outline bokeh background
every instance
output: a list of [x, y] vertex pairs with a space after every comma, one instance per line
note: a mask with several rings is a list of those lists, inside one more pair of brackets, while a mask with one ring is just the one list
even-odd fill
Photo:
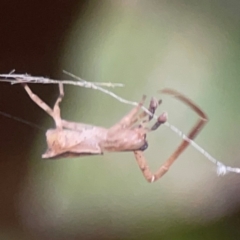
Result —
[[[240, 131], [239, 123], [240, 119], [239, 104], [240, 98], [240, 2], [235, 0], [207, 1], [156, 1], [131, 0], [39, 1], [34, 0], [16, 1], [1, 0], [0, 5], [0, 73], [7, 73], [14, 69], [19, 73], [28, 73], [32, 75], [63, 79], [70, 78], [62, 73], [63, 68], [89, 81], [110, 82], [119, 82], [126, 84], [124, 88], [114, 89], [114, 92], [127, 99], [134, 101], [141, 100], [142, 93], [164, 99], [159, 112], [168, 111], [170, 122], [186, 133], [196, 121], [196, 116], [191, 110], [171, 97], [157, 95], [157, 90], [167, 87], [176, 89], [192, 99], [208, 114], [210, 121], [196, 141], [216, 158], [228, 165], [240, 167], [239, 149]], [[149, 185], [143, 177], [135, 161], [132, 153], [117, 153], [100, 156], [50, 161], [41, 161], [41, 155], [46, 149], [45, 132], [0, 115], [0, 239], [141, 239], [197, 240], [202, 239], [240, 239], [240, 175], [234, 174], [218, 177], [216, 173], [216, 167], [192, 147], [183, 154], [161, 181]], [[131, 106], [123, 104], [98, 91], [65, 85], [65, 97], [62, 105], [62, 118], [109, 127], [130, 110]], [[0, 110], [34, 123], [46, 129], [54, 126], [52, 119], [32, 102], [20, 86], [0, 82]], [[182, 140], [167, 127], [163, 127], [148, 136], [149, 147], [145, 154], [152, 170], [157, 169]], [[32, 89], [48, 103], [52, 105], [58, 94], [57, 85], [31, 85]]]

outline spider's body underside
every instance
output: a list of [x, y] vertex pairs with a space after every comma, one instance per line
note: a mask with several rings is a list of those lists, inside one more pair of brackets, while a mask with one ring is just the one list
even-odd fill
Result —
[[[43, 158], [57, 158], [65, 156], [70, 156], [74, 157], [78, 156], [95, 155], [102, 154], [105, 152], [128, 151], [132, 151], [141, 149], [148, 144], [145, 139], [145, 135], [144, 131], [138, 131], [138, 129], [127, 129], [122, 131], [117, 134], [113, 134], [110, 129], [108, 129], [96, 126], [81, 124], [81, 129], [68, 129], [63, 122], [63, 129], [59, 130], [58, 128], [54, 129], [49, 129], [46, 134], [47, 142], [49, 148], [45, 154], [43, 154]], [[73, 124], [77, 124], [79, 123], [70, 122]]]
[[[153, 117], [141, 110], [146, 97], [144, 95], [138, 106], [134, 108], [117, 123], [108, 129], [106, 128], [81, 123], [73, 122], [61, 119], [59, 103], [61, 102], [64, 95], [63, 85], [59, 83], [60, 94], [53, 108], [52, 109], [36, 95], [31, 90], [26, 83], [22, 83], [23, 86], [31, 99], [45, 111], [55, 120], [56, 128], [47, 130], [46, 134], [48, 150], [41, 156], [46, 159], [55, 159], [65, 157], [71, 157], [93, 155], [100, 155], [106, 152], [110, 152], [133, 151], [137, 162], [144, 176], [148, 182], [153, 182], [162, 177], [177, 158], [185, 149], [189, 144], [189, 142], [184, 140], [177, 149], [163, 165], [153, 174], [151, 173], [144, 157], [143, 152], [148, 146], [146, 139], [146, 136], [148, 132], [156, 130], [160, 125], [166, 122], [168, 114], [164, 113], [159, 116], [156, 123], [150, 128], [146, 126], [148, 122], [152, 120]], [[190, 132], [188, 136], [189, 139], [194, 139], [207, 121], [207, 115], [191, 101], [181, 94], [173, 90], [165, 89], [160, 92], [172, 95], [186, 104], [194, 110], [200, 117], [200, 119]], [[149, 111], [154, 115], [156, 109], [161, 102], [154, 99], [152, 99], [149, 106]]]

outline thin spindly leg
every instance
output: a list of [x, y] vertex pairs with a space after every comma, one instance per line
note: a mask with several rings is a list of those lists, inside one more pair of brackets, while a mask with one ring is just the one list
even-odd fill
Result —
[[[183, 140], [180, 145], [175, 151], [165, 162], [154, 174], [151, 172], [148, 166], [145, 158], [142, 151], [134, 151], [134, 154], [137, 162], [145, 178], [148, 182], [152, 182], [156, 181], [162, 177], [176, 160], [182, 152], [186, 149], [189, 144], [188, 140]], [[193, 109], [200, 117], [200, 119], [192, 129], [188, 135], [189, 139], [193, 140], [202, 129], [206, 123], [208, 119], [205, 113], [189, 99], [179, 93], [172, 90], [165, 89], [163, 92], [164, 93], [170, 94], [175, 96], [175, 97], [183, 102]]]
[[139, 116], [140, 120], [141, 119], [145, 117], [148, 116], [148, 120], [143, 121], [146, 122], [148, 122], [152, 120], [153, 116], [154, 115], [156, 110], [158, 107], [162, 102], [162, 100], [157, 100], [154, 98], [152, 98], [150, 102], [148, 110], [149, 110], [149, 112], [153, 115], [149, 115], [146, 111], [142, 111], [142, 112]]
[[41, 108], [46, 112], [53, 118], [54, 118], [54, 113], [52, 109], [35, 94], [32, 91], [26, 83], [22, 83], [21, 85], [23, 86], [29, 96], [32, 100], [33, 101]]
[[[148, 165], [147, 164], [146, 160], [143, 154], [143, 151], [139, 150], [140, 151], [134, 151], [134, 154], [137, 162], [145, 178], [148, 182], [153, 182], [155, 179], [155, 177], [150, 170]], [[149, 131], [153, 131], [157, 129], [163, 124], [167, 121], [167, 113], [162, 113], [158, 118], [156, 123], [149, 129], [147, 130]]]
[[[156, 110], [161, 103], [163, 101], [159, 100], [159, 101], [154, 98], [152, 98], [149, 105], [148, 109], [149, 111], [152, 115], [149, 115], [146, 111], [142, 111], [135, 120], [135, 122], [133, 124], [141, 120], [140, 125], [142, 127], [148, 129], [144, 126], [146, 126], [146, 124], [152, 120]], [[157, 123], [154, 125], [159, 124], [159, 118], [157, 122]], [[151, 129], [148, 130], [151, 131], [152, 131], [152, 127]], [[147, 116], [148, 118], [146, 119], [145, 117]], [[133, 128], [135, 127], [133, 126], [132, 126]]]
[[64, 96], [64, 92], [63, 85], [62, 83], [59, 83], [59, 95], [57, 99], [53, 108], [54, 117], [53, 117], [55, 121], [56, 127], [60, 129], [62, 129], [62, 128], [61, 111], [59, 105], [62, 100]]
[[109, 134], [113, 134], [120, 129], [125, 128], [129, 128], [132, 124], [136, 122], [136, 119], [138, 119], [138, 113], [140, 109], [143, 105], [146, 98], [145, 94], [142, 98], [141, 102], [139, 102], [138, 106], [135, 107], [126, 115], [117, 123], [110, 128], [109, 130]]
[[40, 98], [35, 94], [32, 91], [26, 83], [22, 83], [22, 85], [31, 99], [41, 108], [49, 114], [54, 120], [57, 127], [57, 128], [61, 128], [62, 126], [60, 112], [59, 103], [61, 102], [64, 95], [63, 86], [64, 85], [60, 83], [59, 86], [59, 91], [60, 93], [58, 99], [57, 99], [55, 104], [53, 110]]
[[140, 124], [142, 127], [153, 118], [153, 116], [157, 108], [161, 103], [161, 100], [157, 101], [156, 99], [152, 98], [150, 102], [148, 110], [152, 113], [152, 116], [147, 113], [144, 111], [143, 110], [140, 114], [138, 113], [144, 102], [146, 98], [146, 96], [143, 96], [142, 100], [137, 107], [133, 108], [129, 114], [128, 114], [124, 117], [116, 124], [110, 129], [109, 134], [115, 134], [119, 129], [126, 128], [135, 127], [134, 124], [147, 116], [148, 116], [148, 119], [142, 120], [142, 122]]

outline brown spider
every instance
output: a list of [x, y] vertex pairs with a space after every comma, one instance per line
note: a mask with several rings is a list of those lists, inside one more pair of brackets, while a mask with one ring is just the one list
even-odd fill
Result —
[[[156, 130], [160, 125], [165, 123], [167, 119], [167, 113], [162, 113], [158, 118], [155, 124], [149, 128], [145, 125], [154, 118], [148, 115], [145, 111], [140, 111], [146, 98], [144, 95], [139, 105], [135, 107], [117, 123], [108, 129], [106, 128], [81, 123], [73, 122], [61, 119], [59, 103], [62, 101], [64, 95], [63, 84], [59, 84], [59, 89], [60, 93], [52, 109], [36, 95], [34, 94], [26, 83], [22, 83], [22, 84], [29, 96], [36, 104], [50, 115], [55, 120], [56, 128], [47, 130], [46, 137], [48, 148], [48, 150], [41, 156], [46, 159], [53, 159], [65, 157], [71, 157], [93, 155], [99, 155], [105, 152], [110, 152], [133, 151], [136, 160], [145, 178], [149, 182], [155, 182], [163, 176], [178, 157], [186, 148], [190, 143], [184, 139], [175, 151], [154, 174], [150, 171], [143, 154], [148, 145], [146, 140], [146, 136], [148, 132]], [[206, 114], [190, 100], [181, 94], [171, 89], [165, 89], [160, 92], [172, 95], [186, 104], [198, 114], [200, 118], [188, 135], [188, 139], [194, 139], [208, 120]], [[149, 111], [153, 114], [161, 102], [154, 99], [152, 99], [149, 106]]]

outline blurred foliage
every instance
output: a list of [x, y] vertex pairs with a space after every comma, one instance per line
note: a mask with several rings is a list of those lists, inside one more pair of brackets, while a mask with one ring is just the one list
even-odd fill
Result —
[[[175, 89], [190, 97], [209, 115], [210, 121], [196, 141], [216, 158], [228, 165], [238, 166], [240, 128], [238, 126], [240, 115], [238, 108], [240, 83], [238, 79], [239, 74], [240, 48], [239, 38], [240, 30], [240, 10], [238, 1], [178, 1], [107, 0], [103, 1], [80, 1], [70, 8], [66, 4], [47, 3], [46, 10], [52, 11], [53, 16], [49, 13], [48, 21], [56, 23], [45, 28], [42, 22], [44, 17], [37, 13], [33, 31], [39, 32], [43, 29], [61, 31], [55, 38], [53, 33], [38, 45], [43, 47], [38, 54], [48, 54], [42, 49], [56, 50], [41, 60], [42, 65], [38, 68], [34, 64], [29, 68], [22, 63], [17, 71], [26, 71], [34, 75], [50, 74], [66, 79], [60, 69], [65, 69], [89, 81], [110, 82], [120, 82], [125, 84], [124, 88], [113, 90], [119, 95], [130, 100], [137, 101], [141, 99], [142, 94], [163, 98], [163, 103], [159, 111], [169, 111], [169, 121], [186, 133], [196, 120], [196, 116], [185, 106], [170, 97], [157, 95], [157, 90], [167, 87]], [[12, 153], [15, 165], [19, 156], [27, 161], [18, 179], [17, 190], [11, 195], [13, 212], [8, 225], [3, 220], [4, 226], [12, 226], [12, 234], [3, 227], [0, 231], [1, 239], [28, 239], [184, 239], [236, 239], [240, 238], [239, 223], [239, 176], [232, 174], [217, 178], [215, 167], [192, 147], [183, 154], [162, 180], [151, 185], [145, 182], [135, 161], [132, 153], [119, 153], [100, 156], [52, 161], [40, 161], [40, 157], [45, 145], [43, 132], [30, 135], [32, 140], [28, 145]], [[62, 118], [110, 127], [132, 108], [123, 104], [98, 91], [66, 86], [64, 100], [62, 104]], [[182, 140], [166, 126], [148, 136], [149, 148], [145, 153], [151, 169], [156, 169], [172, 152]], [[0, 70], [5, 72], [18, 66], [10, 62]], [[58, 95], [49, 93], [42, 97], [48, 102], [50, 98], [54, 99]], [[59, 10], [59, 17], [54, 17], [58, 8], [66, 9], [66, 13]], [[26, 115], [38, 107], [32, 104]], [[37, 65], [41, 57], [35, 57], [32, 61]], [[49, 127], [51, 122], [39, 123]], [[20, 107], [21, 100], [13, 106]], [[44, 72], [49, 63], [50, 71]], [[21, 144], [27, 141], [24, 136]], [[19, 47], [24, 47], [20, 40]], [[39, 115], [47, 115], [39, 111]], [[16, 223], [10, 224], [14, 218]], [[4, 156], [9, 156], [7, 150]], [[62, 15], [64, 20], [60, 21]]]

